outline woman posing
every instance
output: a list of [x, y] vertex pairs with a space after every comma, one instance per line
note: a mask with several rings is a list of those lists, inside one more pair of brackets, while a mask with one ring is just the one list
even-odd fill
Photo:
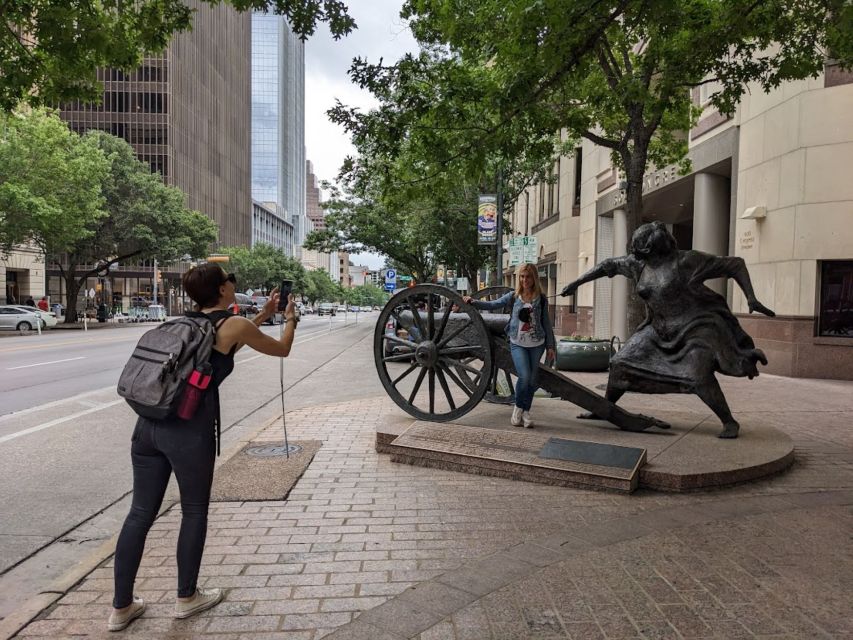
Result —
[[186, 618], [216, 605], [224, 597], [221, 589], [201, 589], [196, 586], [205, 542], [216, 447], [215, 425], [219, 409], [218, 387], [234, 368], [234, 353], [245, 345], [267, 355], [285, 357], [289, 355], [294, 337], [296, 321], [294, 300], [290, 295], [284, 314], [285, 326], [281, 340], [263, 334], [258, 326], [276, 311], [279, 295], [275, 289], [261, 312], [252, 320], [232, 314], [227, 308], [235, 302], [236, 280], [233, 274], [227, 274], [214, 262], [192, 268], [183, 277], [183, 288], [196, 304], [196, 309], [207, 316], [215, 328], [215, 341], [209, 361], [212, 368], [212, 379], [202, 403], [191, 420], [175, 418], [156, 420], [139, 417], [132, 436], [133, 494], [132, 504], [118, 539], [115, 556], [113, 609], [108, 624], [109, 631], [121, 631], [144, 612], [145, 602], [132, 593], [147, 534], [159, 511], [170, 476], [174, 470], [180, 491], [182, 518], [177, 547], [177, 592], [175, 618]]
[[532, 264], [527, 263], [520, 266], [516, 291], [507, 293], [494, 301], [482, 301], [466, 296], [462, 299], [478, 309], [489, 310], [499, 309], [512, 302], [512, 312], [506, 331], [510, 341], [510, 350], [518, 379], [515, 391], [515, 405], [511, 418], [511, 425], [532, 428], [533, 424], [530, 413], [533, 397], [538, 385], [538, 366], [543, 353], [547, 350], [547, 360], [553, 360], [555, 352], [555, 340], [548, 312], [548, 302], [542, 291], [536, 267]]

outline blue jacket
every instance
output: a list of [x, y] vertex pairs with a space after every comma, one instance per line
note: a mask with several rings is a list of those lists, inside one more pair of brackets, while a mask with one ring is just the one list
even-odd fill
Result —
[[[509, 322], [505, 330], [508, 336], [517, 335], [519, 324], [519, 312], [525, 303], [519, 298], [515, 298], [515, 293], [511, 291], [492, 301], [472, 300], [470, 304], [476, 308], [484, 310], [492, 310], [501, 309], [512, 300], [513, 306]], [[533, 303], [534, 325], [533, 336], [537, 339], [544, 338], [546, 348], [551, 349], [555, 348], [555, 340], [548, 310], [547, 298], [543, 295], [540, 299], [540, 303]]]

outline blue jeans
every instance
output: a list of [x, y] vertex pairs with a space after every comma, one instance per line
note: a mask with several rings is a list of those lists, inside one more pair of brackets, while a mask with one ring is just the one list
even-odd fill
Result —
[[511, 354], [518, 378], [515, 390], [515, 405], [525, 411], [530, 411], [534, 394], [538, 387], [538, 366], [545, 349], [545, 344], [534, 347], [525, 347], [510, 343]]

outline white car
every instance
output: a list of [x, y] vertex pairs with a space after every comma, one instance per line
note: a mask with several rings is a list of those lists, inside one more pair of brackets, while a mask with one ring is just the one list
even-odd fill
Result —
[[15, 305], [4, 305], [0, 307], [0, 329], [5, 329], [21, 331], [28, 331], [37, 329], [40, 323], [42, 328], [47, 328], [47, 326], [54, 326], [56, 323], [55, 315], [52, 319], [52, 324], [48, 325], [48, 321], [51, 320], [46, 314], [47, 313], [35, 308]]

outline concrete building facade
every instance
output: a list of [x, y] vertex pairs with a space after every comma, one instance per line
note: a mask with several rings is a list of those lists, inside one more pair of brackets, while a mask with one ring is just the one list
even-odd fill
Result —
[[[707, 284], [724, 294], [743, 326], [770, 359], [765, 371], [788, 376], [853, 379], [853, 184], [848, 175], [853, 162], [853, 75], [829, 66], [820, 78], [787, 83], [767, 95], [758, 87], [749, 88], [732, 119], [723, 117], [706, 101], [714, 86], [694, 91], [693, 99], [705, 109], [688, 138], [692, 172], [681, 176], [675, 166], [649, 168], [643, 183], [643, 220], [661, 220], [671, 229], [681, 248], [744, 258], [759, 300], [776, 312], [776, 318], [750, 315], [739, 287], [733, 281]], [[556, 182], [529, 187], [508, 212], [514, 233], [538, 237], [538, 272], [549, 296], [603, 259], [625, 254], [628, 241], [621, 176], [611, 163], [609, 151], [584, 140], [571, 155], [555, 162]], [[629, 282], [619, 276], [582, 286], [574, 298], [553, 297], [557, 333], [627, 337], [626, 311]], [[514, 282], [514, 270], [505, 258], [505, 285]]]
[[253, 200], [253, 228], [252, 246], [261, 243], [270, 245], [281, 250], [285, 255], [294, 256], [294, 229], [280, 205], [274, 202], [261, 203]]

